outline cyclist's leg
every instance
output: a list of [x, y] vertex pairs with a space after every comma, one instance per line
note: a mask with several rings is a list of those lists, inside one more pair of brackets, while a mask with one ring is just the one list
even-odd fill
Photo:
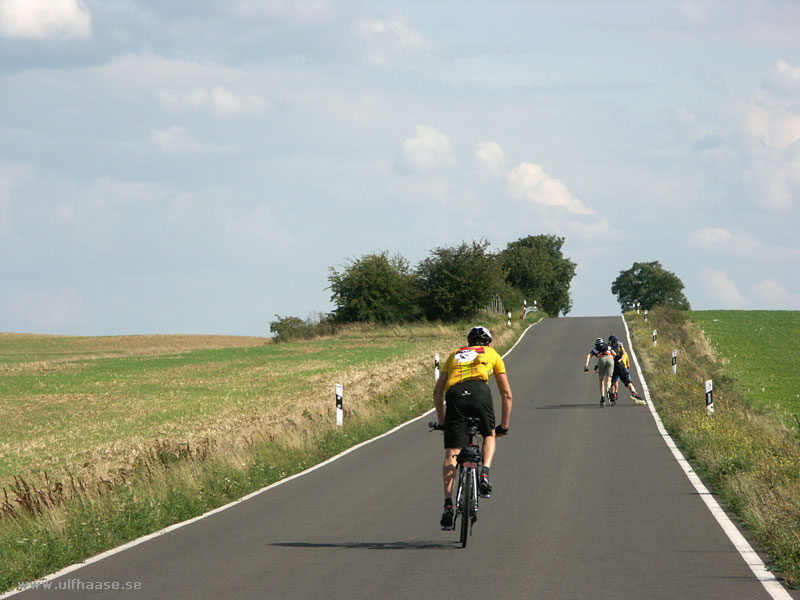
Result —
[[457, 469], [457, 462], [456, 458], [461, 450], [457, 448], [446, 448], [445, 451], [443, 469], [443, 473], [444, 495], [445, 499], [452, 498], [455, 476]]
[[491, 467], [492, 462], [496, 447], [496, 439], [494, 435], [484, 437], [483, 446], [483, 465], [488, 468]]
[[463, 409], [463, 403], [459, 389], [462, 384], [457, 384], [448, 390], [445, 397], [446, 403], [444, 441], [445, 451], [443, 469], [443, 479], [445, 498], [451, 498], [453, 490], [457, 463], [456, 458], [461, 449], [467, 442], [465, 417]]

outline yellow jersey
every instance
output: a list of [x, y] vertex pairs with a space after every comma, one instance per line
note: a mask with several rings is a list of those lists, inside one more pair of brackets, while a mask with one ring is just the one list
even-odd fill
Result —
[[622, 344], [620, 344], [620, 349], [621, 347], [623, 355], [622, 359], [623, 365], [627, 370], [629, 367], [629, 357], [627, 352]]
[[501, 356], [492, 348], [488, 346], [475, 346], [462, 348], [452, 353], [445, 363], [442, 370], [447, 374], [447, 380], [445, 388], [445, 392], [454, 385], [463, 381], [476, 380], [487, 382], [493, 373], [498, 374], [507, 373]]

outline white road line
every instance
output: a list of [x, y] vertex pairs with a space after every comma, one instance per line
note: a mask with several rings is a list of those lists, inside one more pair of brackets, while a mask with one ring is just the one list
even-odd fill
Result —
[[[432, 409], [419, 416], [399, 425], [387, 432], [358, 444], [312, 467], [255, 491], [239, 499], [205, 513], [199, 516], [167, 527], [151, 534], [146, 535], [87, 559], [85, 561], [68, 566], [55, 573], [48, 575], [33, 582], [26, 582], [29, 587], [33, 587], [38, 583], [48, 582], [67, 574], [148, 541], [152, 539], [218, 513], [294, 479], [306, 475], [331, 463], [366, 445], [388, 436], [408, 425], [422, 419], [436, 410]], [[515, 343], [502, 357], [508, 356], [532, 326], [540, 322], [538, 321], [527, 327]], [[26, 590], [14, 589], [0, 595], [0, 600], [3, 600]]]
[[647, 403], [659, 431], [670, 450], [692, 484], [743, 559], [771, 597], [775, 600], [792, 600], [791, 596], [782, 585], [766, 567], [761, 559], [721, 507], [694, 471], [691, 465], [677, 446], [665, 428], [651, 400], [649, 390], [634, 351], [627, 323], [623, 314], [622, 318], [628, 341], [628, 347], [642, 385]]

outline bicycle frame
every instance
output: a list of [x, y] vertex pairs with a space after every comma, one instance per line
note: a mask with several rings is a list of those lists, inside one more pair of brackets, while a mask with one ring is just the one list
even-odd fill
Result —
[[455, 529], [458, 516], [461, 515], [461, 540], [462, 548], [466, 546], [468, 534], [471, 535], [472, 526], [477, 519], [477, 513], [479, 504], [478, 481], [478, 472], [483, 459], [481, 447], [477, 444], [475, 439], [478, 433], [477, 427], [478, 419], [467, 418], [467, 434], [469, 438], [469, 444], [461, 449], [457, 458], [457, 462], [459, 469], [458, 486], [456, 496], [456, 517], [452, 528]]

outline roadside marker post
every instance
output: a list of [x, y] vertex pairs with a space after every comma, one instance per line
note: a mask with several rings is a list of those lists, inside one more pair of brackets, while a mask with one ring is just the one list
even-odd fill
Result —
[[511, 328], [512, 313], [509, 311], [507, 315], [507, 326]]
[[657, 344], [657, 330], [654, 329], [653, 332], [653, 345], [656, 346]]
[[438, 381], [440, 373], [440, 355], [437, 353], [435, 353], [435, 382]]
[[672, 355], [672, 365], [671, 370], [672, 368], [672, 374], [676, 374], [677, 364], [677, 350], [673, 350]]
[[647, 308], [644, 312], [644, 320], [647, 321], [648, 319], [648, 312]]
[[336, 422], [337, 426], [343, 426], [343, 385], [338, 383], [335, 385], [336, 405]]
[[706, 408], [708, 416], [714, 415], [713, 392], [713, 381], [708, 379], [705, 383], [705, 396]]
[[522, 319], [523, 320], [524, 320], [527, 314], [527, 300], [523, 300]]

